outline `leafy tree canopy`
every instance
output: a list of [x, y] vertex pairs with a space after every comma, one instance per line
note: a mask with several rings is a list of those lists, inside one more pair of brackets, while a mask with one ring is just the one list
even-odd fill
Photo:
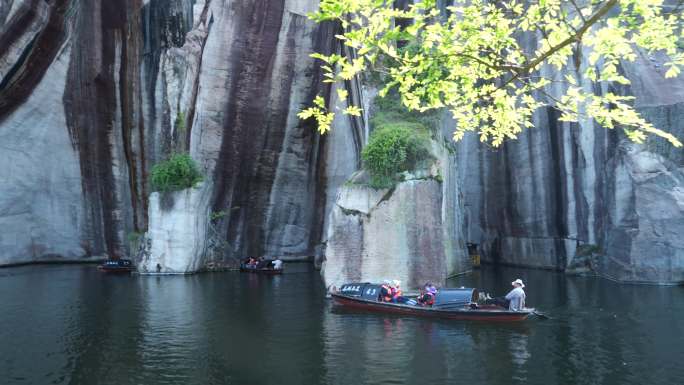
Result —
[[[467, 131], [478, 132], [481, 141], [498, 147], [507, 139], [515, 139], [522, 130], [533, 126], [532, 115], [539, 108], [549, 106], [559, 109], [562, 121], [577, 121], [580, 117], [593, 119], [605, 128], [622, 128], [631, 140], [641, 143], [650, 135], [661, 136], [678, 148], [683, 144], [674, 136], [657, 128], [643, 118], [634, 108], [634, 98], [609, 91], [610, 87], [593, 87], [580, 84], [578, 75], [597, 83], [626, 85], [630, 82], [619, 70], [620, 61], [634, 61], [641, 52], [651, 54], [662, 52], [668, 55], [665, 78], [677, 77], [684, 62], [684, 55], [679, 47], [682, 43], [682, 15], [678, 7], [665, 8], [663, 0], [453, 0], [451, 6], [440, 9], [434, 0], [422, 0], [402, 9], [394, 8], [391, 0], [321, 0], [319, 11], [308, 16], [317, 22], [334, 21], [341, 24], [344, 31], [335, 37], [353, 49], [354, 55], [316, 54], [312, 56], [323, 61], [326, 81], [331, 83], [347, 81], [367, 71], [380, 71], [385, 81], [381, 96], [393, 88], [399, 92], [403, 104], [410, 110], [422, 111], [447, 108], [457, 122], [453, 138], [459, 141]], [[300, 119], [316, 118], [321, 134], [329, 130], [335, 113], [326, 109], [325, 100], [319, 96], [311, 107], [299, 112]], [[525, 48], [521, 42], [526, 33], [540, 41], [536, 48]], [[343, 113], [358, 116], [362, 110], [351, 104]], [[559, 83], [553, 96], [547, 92], [551, 83]], [[586, 55], [587, 66], [580, 66], [582, 53]], [[346, 90], [339, 89], [340, 99], [346, 99]], [[542, 67], [553, 68], [558, 71], [541, 71]]]

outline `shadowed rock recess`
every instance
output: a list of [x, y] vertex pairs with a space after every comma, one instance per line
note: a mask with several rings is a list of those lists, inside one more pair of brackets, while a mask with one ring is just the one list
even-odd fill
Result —
[[[592, 122], [560, 123], [552, 109], [536, 114], [536, 127], [496, 151], [480, 145], [474, 135], [455, 145], [432, 138], [439, 174], [407, 180], [371, 203], [373, 193], [345, 183], [360, 167], [360, 152], [370, 133], [368, 112], [375, 92], [356, 82], [348, 82], [349, 100], [337, 100], [310, 52], [345, 52], [334, 41], [336, 26], [307, 21], [305, 14], [316, 9], [316, 0], [7, 0], [0, 2], [0, 162], [0, 265], [45, 261], [80, 261], [103, 256], [132, 256], [147, 273], [182, 273], [234, 265], [237, 258], [260, 255], [290, 259], [311, 259], [323, 265], [327, 285], [350, 279], [399, 278], [413, 286], [427, 279], [439, 280], [468, 269], [465, 242], [476, 243], [484, 261], [601, 274], [618, 280], [665, 283], [684, 282], [684, 154], [659, 140], [633, 146], [619, 132], [596, 128]], [[619, 91], [636, 95], [641, 112], [660, 127], [684, 137], [684, 80], [664, 81], [661, 64], [666, 58], [645, 56], [623, 68], [634, 86]], [[189, 152], [203, 171], [205, 181], [194, 189], [164, 194], [152, 193], [148, 175], [153, 165], [176, 152]], [[330, 135], [318, 136], [312, 122], [301, 122], [295, 114], [320, 93], [335, 107], [351, 101], [364, 107], [365, 116], [353, 119], [337, 117]], [[447, 139], [453, 127], [445, 118], [442, 132]]]

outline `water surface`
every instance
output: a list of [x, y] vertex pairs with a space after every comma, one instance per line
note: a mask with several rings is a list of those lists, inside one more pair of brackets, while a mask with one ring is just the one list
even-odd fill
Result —
[[516, 324], [495, 324], [460, 321], [446, 321], [343, 312], [331, 308], [319, 275], [307, 264], [290, 264], [283, 276], [270, 277], [235, 273], [219, 273], [188, 276], [116, 276], [99, 274], [93, 266], [30, 266], [0, 270], [0, 384], [421, 384], [425, 383], [504, 384], [684, 384], [684, 287], [668, 287], [621, 285], [600, 279], [573, 277], [547, 271], [489, 268], [449, 281], [450, 286], [473, 286], [503, 295], [513, 279], [520, 277], [527, 283], [528, 303], [552, 315], [552, 321], [532, 320]]

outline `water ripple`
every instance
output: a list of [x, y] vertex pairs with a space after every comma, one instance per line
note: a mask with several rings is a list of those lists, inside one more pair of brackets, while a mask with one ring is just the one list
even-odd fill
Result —
[[522, 277], [528, 284], [528, 301], [554, 317], [548, 321], [533, 320], [517, 324], [494, 324], [444, 321], [335, 311], [323, 297], [324, 289], [318, 273], [303, 265], [294, 265], [298, 272], [277, 277], [263, 277], [230, 273], [165, 277], [100, 275], [90, 267], [27, 267], [5, 270], [0, 278], [0, 372], [3, 384], [341, 384], [415, 384], [422, 383], [515, 384], [677, 384], [684, 376], [680, 361], [684, 354], [684, 288], [622, 286], [601, 280], [562, 276], [556, 273], [510, 269], [477, 272], [449, 283], [454, 286], [483, 287], [494, 293], [505, 293], [510, 277]]

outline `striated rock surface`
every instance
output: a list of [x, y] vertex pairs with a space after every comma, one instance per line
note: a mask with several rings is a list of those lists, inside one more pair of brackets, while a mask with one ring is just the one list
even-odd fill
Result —
[[380, 282], [385, 279], [400, 279], [404, 287], [416, 288], [428, 281], [443, 283], [448, 276], [469, 270], [464, 241], [462, 209], [457, 187], [457, 176], [453, 158], [442, 145], [432, 141], [433, 147], [432, 151], [437, 160], [429, 169], [419, 170], [412, 174], [406, 173], [405, 180], [390, 189], [375, 190], [364, 184], [368, 179], [365, 171], [358, 173], [341, 187], [328, 221], [326, 251], [322, 271], [326, 286], [339, 286], [346, 282]]
[[680, 236], [684, 231], [684, 168], [675, 164], [664, 157], [641, 146], [623, 142], [618, 149], [616, 156], [607, 166], [612, 170], [609, 187], [610, 195], [606, 217], [607, 226], [604, 240], [599, 247], [602, 255], [597, 258], [597, 271], [607, 277], [618, 280], [644, 282], [679, 283], [684, 282], [684, 239]]
[[[679, 234], [684, 233], [682, 204], [684, 153], [657, 139], [636, 147], [617, 132], [595, 127], [593, 122], [561, 123], [553, 109], [537, 113], [534, 128], [496, 151], [478, 144], [476, 136], [468, 136], [452, 150], [441, 144], [434, 148], [443, 182], [428, 179], [404, 182], [386, 200], [342, 185], [360, 166], [360, 152], [368, 137], [369, 105], [375, 91], [349, 81], [349, 101], [337, 101], [336, 92], [322, 82], [319, 66], [308, 56], [312, 51], [345, 52], [334, 43], [335, 26], [313, 24], [304, 15], [317, 7], [317, 0], [5, 0], [0, 2], [0, 159], [5, 167], [0, 168], [0, 265], [46, 260], [80, 260], [93, 256], [130, 256], [129, 235], [149, 232], [148, 238], [155, 251], [142, 264], [146, 270], [159, 263], [163, 271], [192, 271], [208, 264], [222, 265], [237, 258], [258, 255], [326, 261], [326, 281], [380, 275], [383, 258], [397, 258], [397, 274], [412, 283], [466, 270], [464, 240], [477, 244], [485, 261], [562, 270], [583, 263], [578, 249], [595, 249], [589, 270], [618, 280], [667, 283], [684, 282], [684, 254]], [[684, 137], [684, 79], [663, 79], [663, 57], [644, 57], [622, 66], [633, 87], [618, 91], [635, 95], [640, 111], [659, 127]], [[180, 192], [168, 208], [150, 196], [149, 173], [152, 165], [174, 152], [188, 151], [206, 174], [202, 192]], [[358, 119], [337, 118], [331, 135], [318, 136], [312, 122], [301, 122], [295, 114], [320, 93], [334, 106], [352, 102], [363, 105], [366, 115]], [[174, 241], [167, 233], [178, 224], [209, 219], [215, 219]], [[431, 267], [423, 272], [416, 256], [428, 255]], [[448, 137], [451, 131], [447, 120], [442, 131]], [[546, 76], [565, 76], [546, 69]], [[534, 50], [535, 39], [525, 42]], [[551, 85], [546, 92], [559, 94]], [[387, 242], [395, 236], [401, 243]]]
[[64, 46], [43, 80], [36, 86], [36, 90], [21, 107], [14, 111], [0, 127], [0, 185], [0, 225], [3, 229], [0, 235], [0, 265], [43, 260], [73, 260], [81, 258], [87, 253], [86, 246], [82, 241], [82, 234], [88, 229], [84, 219], [84, 198], [81, 186], [77, 152], [73, 149], [67, 129], [54, 129], [66, 126], [66, 117], [62, 106], [61, 93], [65, 85], [70, 47]]
[[149, 240], [149, 245], [146, 245], [137, 269], [142, 273], [151, 274], [179, 274], [195, 272], [200, 269], [205, 261], [203, 257], [207, 255], [207, 229], [209, 225], [209, 217], [207, 212], [197, 208], [207, 207], [207, 190], [200, 187], [171, 193], [152, 193], [150, 197], [149, 216], [149, 228], [146, 236]]
[[[97, 0], [82, 2], [66, 0], [43, 1], [15, 0], [0, 6], [1, 35], [0, 44], [0, 135], [6, 148], [1, 154], [10, 166], [0, 170], [0, 179], [8, 181], [0, 186], [0, 220], [22, 234], [6, 240], [13, 247], [2, 247], [0, 264], [62, 258], [76, 259], [91, 256], [120, 256], [128, 253], [125, 240], [128, 234], [145, 230], [147, 226], [147, 171], [150, 164], [163, 155], [152, 152], [155, 127], [146, 126], [144, 105], [161, 106], [143, 86], [143, 80], [156, 64], [146, 60], [170, 48], [169, 41], [148, 34], [159, 26], [142, 16], [150, 9], [164, 7], [170, 12], [184, 4], [191, 5], [191, 0], [144, 2], [134, 0], [119, 2]], [[165, 27], [193, 20], [193, 15], [178, 16], [156, 21]], [[181, 43], [187, 31], [181, 30]], [[27, 213], [20, 219], [16, 212]]]
[[[309, 53], [331, 50], [333, 27], [307, 21], [305, 14], [316, 9], [317, 1], [285, 0], [275, 1], [199, 0], [54, 1], [12, 0], [0, 4], [0, 136], [4, 140], [0, 155], [10, 166], [0, 171], [0, 222], [10, 228], [0, 238], [0, 264], [60, 258], [78, 259], [90, 256], [122, 256], [130, 253], [127, 237], [148, 231], [148, 219], [161, 220], [161, 227], [178, 220], [172, 210], [163, 214], [149, 206], [148, 174], [152, 165], [173, 152], [188, 151], [199, 162], [205, 174], [207, 198], [197, 202], [197, 212], [222, 213], [210, 233], [200, 231], [196, 238], [224, 246], [209, 254], [215, 263], [249, 255], [313, 258], [321, 239], [326, 195], [326, 146], [310, 122], [301, 123], [295, 114], [318, 93], [329, 94]], [[207, 256], [198, 252], [186, 255], [188, 267], [200, 266]], [[180, 217], [187, 206], [177, 205]]]
[[[684, 166], [683, 152], [658, 139], [651, 139], [644, 145], [636, 145], [628, 141], [621, 132], [604, 129], [587, 120], [572, 124], [558, 122], [558, 114], [550, 109], [536, 114], [534, 128], [495, 151], [479, 144], [474, 136], [467, 137], [458, 146], [458, 163], [466, 210], [467, 240], [478, 245], [484, 261], [488, 262], [564, 270], [568, 267], [583, 263], [576, 250], [589, 247], [599, 251], [591, 267], [594, 273], [622, 281], [676, 283], [684, 281], [684, 254], [678, 234], [684, 232], [684, 214], [681, 210], [682, 171]], [[684, 134], [681, 119], [684, 79], [664, 80], [662, 62], [665, 58], [651, 57], [624, 64], [624, 69], [633, 86], [620, 92], [636, 95], [638, 108], [651, 122], [681, 138]], [[557, 94], [559, 90], [549, 87], [549, 94]], [[547, 76], [564, 76], [548, 71]], [[580, 79], [584, 87], [593, 86]]]
[[366, 187], [344, 186], [341, 191], [342, 197], [332, 211], [326, 253], [326, 260], [323, 264], [323, 274], [326, 284], [338, 286], [346, 282], [379, 282], [385, 279], [400, 279], [406, 287], [416, 287], [429, 280], [440, 282], [446, 279], [447, 273], [441, 212], [442, 197], [440, 183], [434, 180], [414, 180], [399, 183], [394, 190], [383, 190], [375, 191]]

